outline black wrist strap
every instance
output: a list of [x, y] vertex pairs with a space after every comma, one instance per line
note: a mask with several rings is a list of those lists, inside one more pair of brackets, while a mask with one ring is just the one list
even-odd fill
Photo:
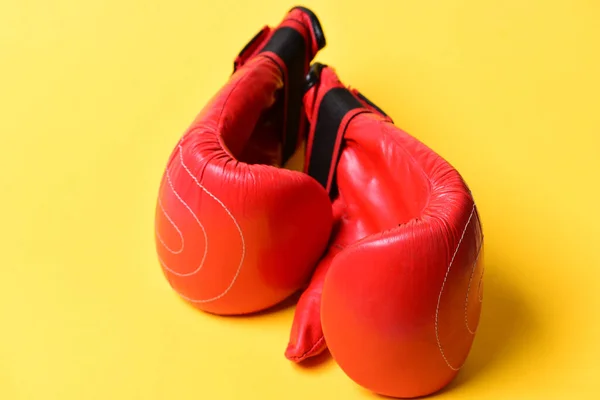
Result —
[[[290, 11], [298, 10], [308, 17], [310, 27], [306, 26], [307, 31], [305, 35], [290, 26], [281, 26], [272, 30], [266, 26], [251, 39], [238, 55], [234, 63], [234, 72], [250, 58], [257, 54], [264, 53], [271, 53], [276, 55], [284, 65], [275, 60], [276, 64], [280, 67], [283, 78], [284, 76], [283, 109], [277, 111], [283, 113], [282, 152], [282, 163], [285, 164], [295, 152], [300, 142], [300, 138], [305, 136], [308, 125], [302, 102], [305, 91], [305, 82], [306, 70], [310, 62], [311, 40], [315, 39], [318, 49], [325, 47], [326, 41], [320, 22], [312, 11], [304, 7], [294, 7]], [[303, 21], [290, 17], [294, 22], [304, 25]]]
[[368, 111], [353, 94], [345, 88], [339, 87], [330, 90], [325, 94], [318, 109], [317, 118], [314, 130], [307, 173], [314, 178], [324, 187], [328, 189], [331, 197], [336, 195], [334, 174], [341, 151], [343, 136], [350, 120], [349, 119], [342, 125], [345, 116], [353, 110], [361, 110], [357, 114]]
[[284, 102], [285, 112], [284, 124], [282, 158], [282, 163], [285, 164], [294, 153], [297, 148], [300, 132], [306, 125], [305, 117], [302, 105], [302, 101], [304, 93], [305, 73], [305, 69], [308, 62], [307, 58], [308, 54], [304, 37], [295, 29], [288, 27], [283, 27], [276, 30], [260, 53], [271, 52], [277, 55], [285, 65], [287, 71], [281, 71], [285, 79], [285, 87], [286, 97]]
[[328, 192], [331, 199], [337, 198], [336, 170], [343, 149], [345, 132], [352, 120], [357, 116], [364, 113], [378, 113], [385, 117], [389, 118], [382, 110], [357, 91], [353, 92], [343, 87], [336, 87], [328, 91], [323, 97], [318, 107], [316, 123], [312, 135], [312, 141], [309, 142], [310, 150], [307, 173], [318, 181]]

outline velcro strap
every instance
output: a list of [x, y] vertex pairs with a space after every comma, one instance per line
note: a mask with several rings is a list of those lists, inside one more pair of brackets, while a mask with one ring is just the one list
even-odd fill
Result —
[[355, 96], [345, 88], [339, 87], [330, 90], [325, 94], [320, 103], [313, 135], [308, 166], [308, 174], [317, 180], [329, 193], [332, 198], [337, 194], [334, 185], [334, 173], [339, 159], [343, 136], [352, 116], [368, 111]]
[[304, 130], [306, 123], [302, 105], [302, 100], [304, 93], [305, 72], [309, 62], [306, 41], [302, 34], [289, 26], [280, 27], [273, 31], [267, 25], [254, 36], [239, 53], [234, 62], [234, 72], [250, 59], [260, 53], [270, 53], [276, 55], [280, 60], [273, 60], [279, 66], [284, 80], [284, 123], [282, 135], [282, 163], [285, 164], [297, 149], [300, 133]]
[[328, 192], [331, 199], [337, 197], [336, 170], [341, 154], [345, 132], [351, 120], [359, 114], [375, 112], [387, 117], [384, 112], [356, 90], [350, 91], [343, 87], [337, 87], [330, 90], [323, 96], [318, 109], [316, 122], [310, 143], [310, 153], [308, 161], [307, 173], [318, 181]]
[[266, 45], [261, 51], [261, 53], [270, 52], [278, 56], [284, 64], [286, 70], [281, 72], [285, 79], [285, 109], [282, 158], [282, 163], [285, 164], [297, 149], [300, 131], [305, 125], [305, 117], [303, 112], [302, 101], [304, 93], [305, 72], [309, 62], [307, 48], [307, 44], [304, 37], [297, 30], [290, 27], [282, 27], [276, 30]]

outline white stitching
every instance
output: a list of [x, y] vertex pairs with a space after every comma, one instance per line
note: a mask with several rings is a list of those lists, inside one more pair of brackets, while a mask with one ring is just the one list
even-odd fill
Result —
[[158, 202], [161, 210], [163, 214], [177, 232], [180, 238], [181, 246], [179, 250], [175, 251], [170, 248], [164, 241], [161, 236], [157, 226], [156, 225], [155, 232], [160, 242], [170, 253], [175, 254], [179, 254], [183, 251], [184, 247], [184, 239], [182, 234], [180, 230], [177, 226], [168, 215], [163, 206], [159, 196]]
[[[227, 288], [220, 294], [208, 299], [192, 299], [185, 296], [180, 293], [178, 293], [181, 297], [188, 301], [195, 303], [205, 303], [214, 301], [219, 299], [226, 295], [229, 292], [236, 281], [240, 273], [244, 260], [245, 260], [246, 248], [245, 240], [240, 226], [238, 222], [227, 207], [226, 207], [222, 201], [205, 188], [191, 172], [185, 164], [183, 158], [183, 150], [181, 144], [178, 145], [181, 165], [198, 186], [221, 206], [232, 220], [234, 223], [240, 235], [242, 243], [242, 252], [237, 270], [232, 280]], [[206, 242], [206, 248], [208, 248], [208, 242]]]
[[[473, 264], [472, 270], [469, 281], [466, 295], [465, 300], [464, 311], [465, 321], [465, 325], [468, 331], [473, 335], [476, 333], [477, 327], [473, 330], [469, 327], [468, 316], [468, 304], [469, 296], [471, 288], [472, 280], [477, 265], [482, 245], [481, 241], [478, 249], [476, 258]], [[477, 297], [479, 298], [479, 293], [477, 293]]]
[[[168, 168], [165, 173], [169, 186], [177, 198], [187, 209], [192, 215], [200, 227], [203, 233], [205, 241], [204, 253], [201, 261], [198, 267], [194, 271], [186, 273], [181, 273], [169, 268], [159, 255], [158, 257], [161, 264], [166, 270], [177, 276], [186, 277], [194, 275], [200, 271], [204, 264], [206, 258], [208, 247], [208, 239], [205, 228], [196, 215], [186, 202], [182, 199], [175, 189], [173, 185], [169, 173]], [[182, 244], [183, 242], [183, 235], [182, 237]]]
[[[199, 187], [222, 207], [234, 223], [240, 235], [242, 243], [242, 252], [237, 270], [232, 280], [227, 288], [220, 294], [208, 299], [192, 299], [176, 291], [178, 295], [189, 302], [198, 303], [205, 303], [214, 301], [219, 299], [226, 295], [231, 289], [239, 276], [245, 258], [246, 250], [245, 240], [240, 226], [238, 222], [223, 202], [202, 185], [185, 164], [183, 158], [183, 150], [181, 145], [182, 139], [178, 145], [180, 162], [183, 168]], [[189, 277], [199, 272], [203, 266], [205, 261], [208, 249], [208, 237], [205, 228], [188, 204], [182, 199], [173, 186], [169, 173], [169, 169], [167, 167], [165, 174], [169, 185], [174, 194], [192, 215], [202, 230], [205, 241], [205, 248], [201, 263], [195, 270], [189, 273], [180, 273], [169, 268], [162, 259], [158, 257], [161, 264], [166, 270], [175, 275], [183, 277]], [[159, 204], [164, 214], [177, 231], [181, 238], [182, 243], [182, 247], [179, 251], [174, 252], [165, 244], [157, 231], [156, 232], [160, 241], [167, 250], [174, 254], [182, 253], [184, 240], [181, 232], [165, 211], [159, 197]]]
[[439, 293], [435, 316], [435, 331], [438, 347], [444, 360], [450, 369], [457, 371], [463, 366], [457, 368], [452, 366], [449, 362], [443, 350], [439, 336], [439, 312], [441, 301], [442, 294], [453, 262], [463, 240], [468, 226], [471, 220], [475, 210], [475, 204], [473, 204], [473, 207], [469, 217], [453, 255], [448, 267]]

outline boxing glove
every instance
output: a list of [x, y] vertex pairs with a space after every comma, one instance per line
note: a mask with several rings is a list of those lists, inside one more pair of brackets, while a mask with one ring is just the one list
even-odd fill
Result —
[[482, 297], [483, 258], [482, 253], [483, 236], [478, 213], [472, 194], [456, 169], [424, 144], [395, 126], [390, 118], [356, 90], [345, 88], [331, 68], [316, 63], [310, 73], [309, 89], [303, 100], [311, 125], [306, 154], [307, 172], [325, 187], [333, 202], [334, 225], [329, 249], [319, 264], [308, 287], [298, 302], [286, 355], [290, 360], [299, 361], [315, 355], [328, 347], [332, 356], [347, 375], [360, 385], [379, 394], [396, 397], [418, 397], [436, 392], [450, 382], [467, 358], [479, 321]]
[[326, 248], [332, 224], [331, 205], [326, 191], [314, 179], [303, 173], [282, 168], [299, 146], [306, 128], [306, 120], [302, 102], [306, 75], [313, 57], [326, 43], [318, 18], [306, 8], [296, 7], [291, 10], [276, 29], [265, 27], [248, 43], [235, 60], [233, 74], [202, 110], [181, 138], [170, 155], [160, 184], [155, 216], [155, 240], [158, 259], [169, 284], [184, 299], [205, 312], [226, 315], [251, 313], [265, 309], [285, 299], [308, 281], [316, 263]]

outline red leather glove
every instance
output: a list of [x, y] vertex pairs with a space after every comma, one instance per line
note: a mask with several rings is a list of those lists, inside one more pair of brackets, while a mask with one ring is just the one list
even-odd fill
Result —
[[346, 89], [331, 68], [316, 64], [311, 73], [311, 87], [303, 99], [311, 124], [307, 153], [307, 171], [327, 189], [333, 201], [334, 225], [330, 247], [298, 303], [286, 356], [291, 360], [299, 361], [317, 354], [328, 347], [333, 357], [350, 378], [362, 386], [380, 394], [397, 397], [423, 396], [439, 390], [451, 381], [463, 364], [469, 352], [479, 320], [481, 305], [483, 267], [482, 247], [483, 237], [478, 213], [471, 193], [458, 172], [447, 162], [425, 145], [393, 125], [392, 120], [355, 90]]
[[302, 102], [306, 76], [311, 60], [326, 43], [319, 22], [313, 13], [304, 8], [293, 8], [276, 29], [265, 27], [242, 51], [235, 61], [235, 72], [199, 114], [172, 152], [160, 185], [155, 218], [157, 253], [165, 275], [173, 289], [183, 298], [204, 311], [220, 314], [239, 314], [255, 312], [270, 307], [292, 294], [308, 281], [316, 263], [326, 248], [332, 223], [331, 206], [327, 193], [315, 180], [304, 173], [278, 168], [291, 157], [301, 141], [306, 125]]

